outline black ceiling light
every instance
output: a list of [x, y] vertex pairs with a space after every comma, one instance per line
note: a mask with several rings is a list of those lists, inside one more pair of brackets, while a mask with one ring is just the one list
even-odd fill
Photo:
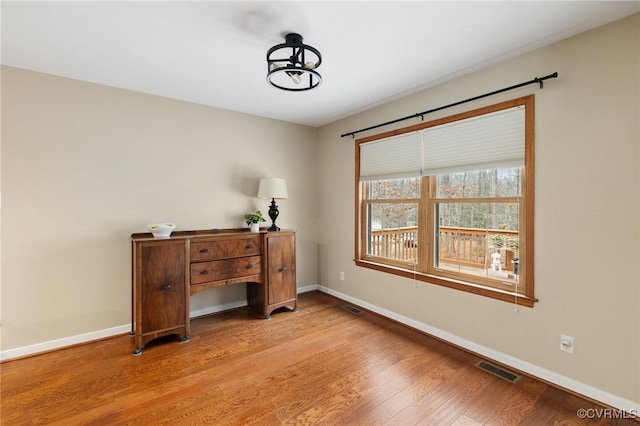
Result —
[[300, 34], [294, 33], [290, 33], [285, 36], [285, 43], [276, 45], [268, 50], [267, 55], [268, 70], [267, 81], [270, 85], [283, 90], [292, 91], [303, 91], [312, 89], [318, 87], [322, 81], [321, 75], [316, 70], [320, 65], [322, 60], [320, 52], [316, 49], [308, 45], [303, 44], [303, 38]]

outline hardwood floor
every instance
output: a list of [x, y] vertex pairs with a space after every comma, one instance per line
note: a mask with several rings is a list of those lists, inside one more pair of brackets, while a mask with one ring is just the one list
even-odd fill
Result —
[[318, 292], [300, 294], [298, 312], [275, 312], [271, 320], [260, 320], [251, 310], [243, 308], [191, 321], [191, 342], [180, 343], [170, 337], [149, 343], [140, 357], [132, 357], [133, 337], [123, 336], [4, 363], [1, 367], [2, 424], [119, 425], [245, 424], [250, 425], [306, 424], [341, 425], [460, 425], [639, 424], [633, 420], [617, 419], [594, 421], [577, 417], [578, 409], [602, 409], [591, 403], [525, 376], [514, 384], [474, 367], [478, 357], [368, 312], [356, 315], [341, 308], [345, 302]]

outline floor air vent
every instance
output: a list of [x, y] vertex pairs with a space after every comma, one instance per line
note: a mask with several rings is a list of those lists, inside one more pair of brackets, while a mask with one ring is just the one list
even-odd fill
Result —
[[357, 315], [361, 315], [363, 312], [363, 311], [350, 305], [343, 305], [342, 308], [343, 309], [353, 314]]
[[478, 361], [475, 365], [479, 368], [488, 372], [494, 375], [510, 382], [515, 383], [522, 377], [518, 375], [503, 369], [502, 368], [484, 361]]

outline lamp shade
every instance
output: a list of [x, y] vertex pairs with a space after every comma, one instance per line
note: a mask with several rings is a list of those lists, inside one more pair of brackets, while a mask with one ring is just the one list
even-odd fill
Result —
[[287, 199], [288, 197], [286, 183], [285, 179], [281, 178], [262, 178], [259, 183], [258, 198], [267, 199]]

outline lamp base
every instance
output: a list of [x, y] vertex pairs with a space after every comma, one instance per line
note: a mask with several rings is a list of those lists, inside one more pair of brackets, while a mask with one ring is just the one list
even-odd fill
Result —
[[272, 198], [272, 200], [268, 213], [272, 221], [272, 225], [266, 230], [269, 231], [280, 231], [280, 228], [276, 226], [276, 220], [279, 215], [278, 206], [276, 205], [275, 198]]

